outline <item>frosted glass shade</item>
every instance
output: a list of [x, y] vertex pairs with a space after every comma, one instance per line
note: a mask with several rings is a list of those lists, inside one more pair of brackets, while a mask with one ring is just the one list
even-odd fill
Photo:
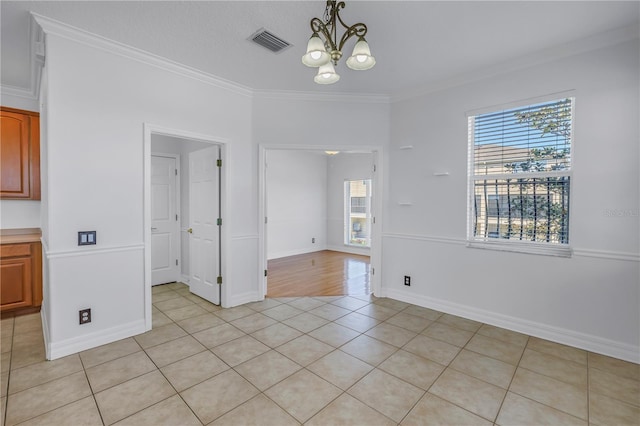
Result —
[[318, 67], [323, 65], [329, 62], [330, 58], [329, 54], [326, 50], [324, 44], [316, 32], [310, 38], [308, 43], [307, 50], [306, 54], [302, 56], [302, 61], [304, 65], [311, 67]]
[[369, 46], [365, 39], [361, 37], [356, 44], [353, 51], [352, 55], [347, 59], [346, 63], [349, 68], [356, 70], [366, 70], [372, 68], [375, 64], [375, 58], [371, 55]]
[[314, 81], [319, 84], [332, 84], [338, 81], [340, 77], [335, 71], [333, 66], [330, 62], [326, 64], [321, 66], [320, 67], [318, 73], [314, 78]]

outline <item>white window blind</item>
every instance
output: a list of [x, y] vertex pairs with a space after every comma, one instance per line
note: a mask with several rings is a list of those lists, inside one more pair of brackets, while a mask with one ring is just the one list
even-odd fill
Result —
[[473, 242], [500, 243], [500, 248], [534, 243], [538, 246], [567, 246], [569, 242], [569, 211], [573, 102], [572, 98], [558, 100], [471, 116], [469, 122], [469, 240]]

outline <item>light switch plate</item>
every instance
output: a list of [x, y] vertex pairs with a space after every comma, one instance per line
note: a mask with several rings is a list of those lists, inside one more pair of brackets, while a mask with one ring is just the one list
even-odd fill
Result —
[[78, 244], [79, 246], [88, 245], [95, 245], [96, 243], [96, 231], [79, 231], [78, 234]]

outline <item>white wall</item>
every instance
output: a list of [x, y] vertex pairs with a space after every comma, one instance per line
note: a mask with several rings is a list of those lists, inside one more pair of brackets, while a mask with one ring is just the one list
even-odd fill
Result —
[[[43, 308], [47, 313], [47, 352], [51, 359], [141, 332], [145, 329], [143, 210], [143, 123], [149, 123], [163, 127], [218, 137], [228, 142], [228, 186], [235, 189], [229, 192], [227, 230], [229, 241], [225, 249], [230, 267], [225, 272], [226, 295], [229, 305], [258, 298], [257, 273], [238, 259], [246, 259], [246, 252], [257, 252], [257, 161], [251, 145], [251, 100], [248, 93], [226, 86], [204, 76], [193, 78], [176, 68], [117, 47], [40, 18], [47, 37], [48, 95], [46, 109], [48, 116], [48, 189], [46, 260], [50, 268], [45, 293], [50, 295]], [[86, 248], [77, 248], [77, 230], [96, 230], [98, 246]], [[92, 324], [78, 326], [77, 313], [80, 308], [92, 308]]]
[[334, 147], [339, 150], [346, 146], [353, 147], [363, 146], [386, 147], [389, 139], [389, 113], [390, 109], [387, 98], [375, 97], [340, 95], [324, 97], [320, 95], [281, 96], [256, 93], [253, 104], [253, 138], [255, 143], [260, 145], [284, 147], [288, 146], [330, 149]]
[[[383, 286], [386, 295], [532, 334], [638, 362], [640, 358], [639, 192], [639, 44], [637, 40], [549, 62], [464, 85], [397, 102], [392, 105], [389, 191], [384, 225], [383, 256]], [[570, 243], [574, 251], [573, 258], [560, 258], [466, 248], [467, 111], [575, 89], [575, 141], [572, 155], [574, 168], [571, 191]], [[622, 217], [609, 217], [607, 210], [630, 212]], [[403, 275], [412, 275], [412, 287], [403, 286]], [[433, 172], [449, 171], [450, 176], [434, 177]], [[412, 150], [399, 150], [405, 145], [413, 145]], [[400, 206], [398, 202], [411, 202], [412, 206]]]
[[[639, 228], [637, 216], [607, 217], [604, 210], [638, 211], [638, 113], [638, 41], [563, 59], [391, 104], [378, 97], [250, 94], [198, 76], [194, 79], [159, 61], [136, 58], [92, 38], [40, 19], [47, 34], [48, 93], [43, 112], [48, 117], [48, 197], [43, 218], [47, 271], [44, 305], [48, 354], [53, 358], [140, 332], [144, 327], [142, 125], [147, 123], [220, 137], [228, 141], [228, 266], [224, 287], [231, 305], [260, 298], [258, 163], [259, 146], [339, 148], [368, 145], [387, 151], [384, 157], [383, 294], [624, 358], [639, 361]], [[576, 253], [570, 259], [466, 249], [466, 111], [571, 89], [576, 90], [575, 167], [572, 194], [571, 241]], [[75, 244], [78, 229], [97, 229], [99, 246], [81, 251]], [[77, 326], [77, 309], [92, 307], [93, 323]], [[413, 277], [410, 289], [401, 284], [403, 274]], [[450, 171], [447, 177], [433, 178], [433, 171]], [[403, 145], [414, 145], [414, 150], [398, 150]], [[397, 205], [410, 200], [411, 206]]]
[[0, 228], [3, 229], [28, 228], [40, 228], [40, 215], [41, 201], [13, 200], [2, 200], [0, 203]]
[[370, 249], [350, 246], [344, 244], [345, 208], [344, 187], [344, 181], [349, 180], [371, 179], [372, 175], [373, 155], [369, 153], [348, 153], [342, 152], [329, 158], [328, 163], [327, 236], [327, 248], [333, 250], [365, 255], [369, 255]]
[[320, 151], [288, 150], [269, 150], [266, 157], [267, 165], [266, 171], [267, 201], [267, 258], [271, 259], [323, 250], [327, 244], [327, 156]]

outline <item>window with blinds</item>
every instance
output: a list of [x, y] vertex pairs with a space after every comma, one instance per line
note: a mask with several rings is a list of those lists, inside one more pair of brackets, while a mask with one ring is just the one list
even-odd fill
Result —
[[469, 240], [473, 242], [506, 243], [516, 245], [539, 243], [534, 246], [567, 246], [569, 242], [569, 202], [570, 194], [573, 97], [521, 107], [471, 116], [468, 120], [469, 134]]

